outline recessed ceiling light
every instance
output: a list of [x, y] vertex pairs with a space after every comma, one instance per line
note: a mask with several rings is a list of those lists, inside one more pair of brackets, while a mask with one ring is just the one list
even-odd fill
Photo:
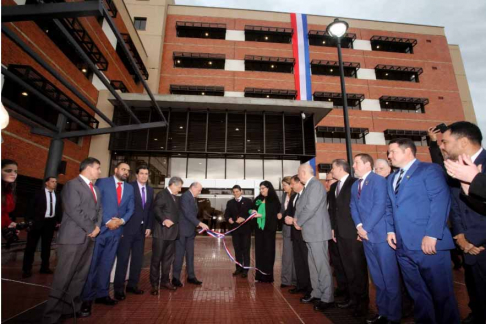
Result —
[[326, 41], [321, 42], [324, 44], [326, 44]]
[[236, 128], [235, 131], [239, 131], [239, 128]]
[[265, 40], [268, 40], [268, 36], [265, 36]]
[[386, 106], [387, 105], [390, 103], [386, 102]]
[[177, 60], [178, 65], [180, 63], [182, 62], [179, 60]]
[[274, 68], [274, 65], [271, 65], [271, 68]]
[[330, 69], [330, 72], [333, 72], [333, 69]]
[[201, 95], [205, 95], [205, 92], [202, 92]]
[[21, 93], [23, 97], [24, 96], [28, 96], [29, 94], [28, 93], [24, 91], [24, 92]]
[[158, 141], [158, 139], [156, 138], [154, 138], [154, 141]]
[[84, 67], [81, 71], [84, 73], [87, 73], [87, 69], [85, 68]]
[[271, 96], [268, 95], [265, 97], [269, 98]]
[[178, 127], [181, 129], [183, 129], [183, 126]]
[[212, 61], [209, 61], [208, 64], [211, 65], [212, 65]]
[[165, 148], [161, 146], [160, 148], [163, 149]]
[[379, 49], [381, 47], [379, 45], [375, 48]]
[[209, 36], [209, 33], [205, 33], [205, 36]]
[[385, 76], [388, 76], [388, 73], [386, 73]]

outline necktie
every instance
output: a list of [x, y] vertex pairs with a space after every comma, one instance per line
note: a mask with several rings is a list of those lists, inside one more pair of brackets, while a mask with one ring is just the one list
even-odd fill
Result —
[[398, 195], [400, 183], [401, 183], [402, 177], [405, 170], [404, 169], [400, 169], [400, 172], [399, 177], [395, 186], [395, 195]]
[[118, 205], [120, 205], [122, 197], [122, 182], [118, 182], [117, 185], [118, 183], [117, 189], [116, 187], [117, 195]]
[[298, 201], [300, 197], [300, 193], [298, 193], [294, 203], [294, 206], [296, 206], [297, 202]]
[[94, 188], [92, 183], [90, 181], [89, 185], [91, 190], [92, 191], [95, 203], [96, 205], [97, 201], [97, 200]]
[[362, 183], [363, 179], [359, 179], [358, 184], [358, 198], [359, 200], [362, 190]]
[[171, 196], [174, 201], [175, 203], [176, 201], [175, 195], [170, 194], [172, 195]]
[[339, 195], [341, 188], [341, 181], [338, 181], [337, 187], [336, 190], [336, 196], [340, 196]]
[[146, 201], [145, 188], [146, 187], [142, 187], [142, 208], [144, 209]]
[[49, 191], [50, 199], [50, 211], [49, 216], [52, 217], [53, 215], [53, 200], [52, 193], [53, 192]]

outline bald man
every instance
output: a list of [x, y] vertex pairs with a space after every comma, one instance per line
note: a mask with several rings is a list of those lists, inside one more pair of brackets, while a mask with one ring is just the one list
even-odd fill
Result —
[[388, 161], [384, 159], [377, 159], [374, 164], [374, 172], [379, 175], [385, 178], [387, 178], [390, 173], [391, 173], [391, 168]]

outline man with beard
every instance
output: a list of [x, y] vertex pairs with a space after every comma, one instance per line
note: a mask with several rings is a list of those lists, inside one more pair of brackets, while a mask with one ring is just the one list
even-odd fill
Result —
[[96, 241], [91, 264], [87, 280], [84, 287], [82, 296], [83, 302], [81, 309], [81, 317], [87, 317], [91, 315], [91, 307], [93, 299], [96, 303], [108, 305], [116, 305], [118, 302], [109, 296], [110, 276], [115, 259], [119, 242], [123, 229], [120, 227], [129, 221], [134, 211], [134, 191], [133, 186], [124, 184], [129, 174], [130, 168], [128, 164], [124, 162], [119, 162], [114, 169], [114, 176], [98, 180], [96, 184], [101, 194], [101, 201], [103, 209], [103, 216], [100, 233]]

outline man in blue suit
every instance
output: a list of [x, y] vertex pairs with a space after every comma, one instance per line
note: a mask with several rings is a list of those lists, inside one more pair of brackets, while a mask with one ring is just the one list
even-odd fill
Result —
[[172, 284], [176, 287], [183, 287], [180, 277], [183, 263], [185, 256], [186, 262], [186, 273], [188, 278], [187, 282], [196, 285], [200, 285], [203, 283], [196, 278], [194, 268], [194, 246], [197, 226], [203, 229], [208, 229], [207, 225], [199, 221], [197, 217], [198, 211], [197, 196], [202, 192], [202, 184], [195, 182], [190, 185], [189, 189], [181, 196], [180, 203], [179, 230], [179, 236], [175, 243], [176, 247], [175, 256], [173, 267], [173, 275]]
[[[463, 322], [476, 323], [485, 323], [486, 317], [486, 205], [479, 197], [465, 194], [469, 191], [469, 183], [454, 181], [448, 182], [451, 186], [452, 200], [452, 208], [451, 217], [453, 233], [457, 244], [464, 252], [464, 264], [466, 284], [470, 301], [471, 315]], [[480, 129], [475, 125], [469, 122], [462, 121], [451, 124], [443, 134], [440, 147], [445, 158], [446, 167], [453, 161], [464, 164], [463, 157], [478, 166], [481, 166], [481, 173], [486, 175], [486, 151], [481, 147], [482, 137]], [[449, 171], [450, 176], [455, 177], [454, 173]]]
[[446, 324], [459, 323], [460, 319], [453, 288], [450, 250], [454, 248], [454, 242], [447, 226], [447, 219], [450, 211], [451, 201], [450, 191], [442, 168], [435, 164], [421, 162], [416, 159], [416, 146], [412, 140], [405, 138], [392, 140], [389, 145], [389, 159], [398, 170], [389, 177], [387, 181], [388, 198], [386, 207], [387, 235], [388, 244], [396, 251], [398, 261], [408, 290], [415, 303], [414, 315], [416, 323], [442, 323]]
[[143, 262], [145, 238], [150, 236], [151, 232], [153, 215], [152, 206], [154, 195], [154, 191], [152, 187], [148, 185], [149, 171], [147, 165], [139, 165], [136, 169], [136, 181], [130, 183], [134, 190], [135, 206], [134, 213], [130, 219], [124, 226], [117, 252], [117, 261], [114, 281], [115, 299], [122, 300], [126, 298], [125, 294], [125, 281], [129, 262], [130, 268], [128, 281], [126, 292], [139, 295], [144, 294], [143, 290], [138, 288], [138, 284], [140, 277]]
[[134, 211], [134, 191], [132, 186], [125, 183], [131, 169], [127, 163], [119, 162], [114, 170], [114, 176], [97, 180], [96, 186], [100, 190], [103, 209], [103, 217], [99, 234], [96, 241], [91, 264], [87, 280], [83, 289], [82, 297], [83, 301], [81, 312], [82, 317], [90, 316], [91, 312], [91, 307], [93, 299], [97, 303], [108, 305], [116, 305], [117, 301], [109, 297], [110, 274], [114, 263], [119, 242], [123, 230], [121, 227], [129, 221]]
[[387, 236], [385, 214], [387, 195], [387, 183], [385, 178], [372, 172], [375, 163], [369, 154], [357, 154], [354, 159], [353, 169], [359, 180], [354, 183], [351, 190], [351, 214], [358, 232], [358, 239], [363, 241], [365, 255], [370, 273], [376, 288], [376, 300], [378, 315], [371, 319], [367, 320], [367, 324], [390, 323], [399, 323], [401, 318], [401, 290], [398, 264], [395, 252], [387, 243]]

